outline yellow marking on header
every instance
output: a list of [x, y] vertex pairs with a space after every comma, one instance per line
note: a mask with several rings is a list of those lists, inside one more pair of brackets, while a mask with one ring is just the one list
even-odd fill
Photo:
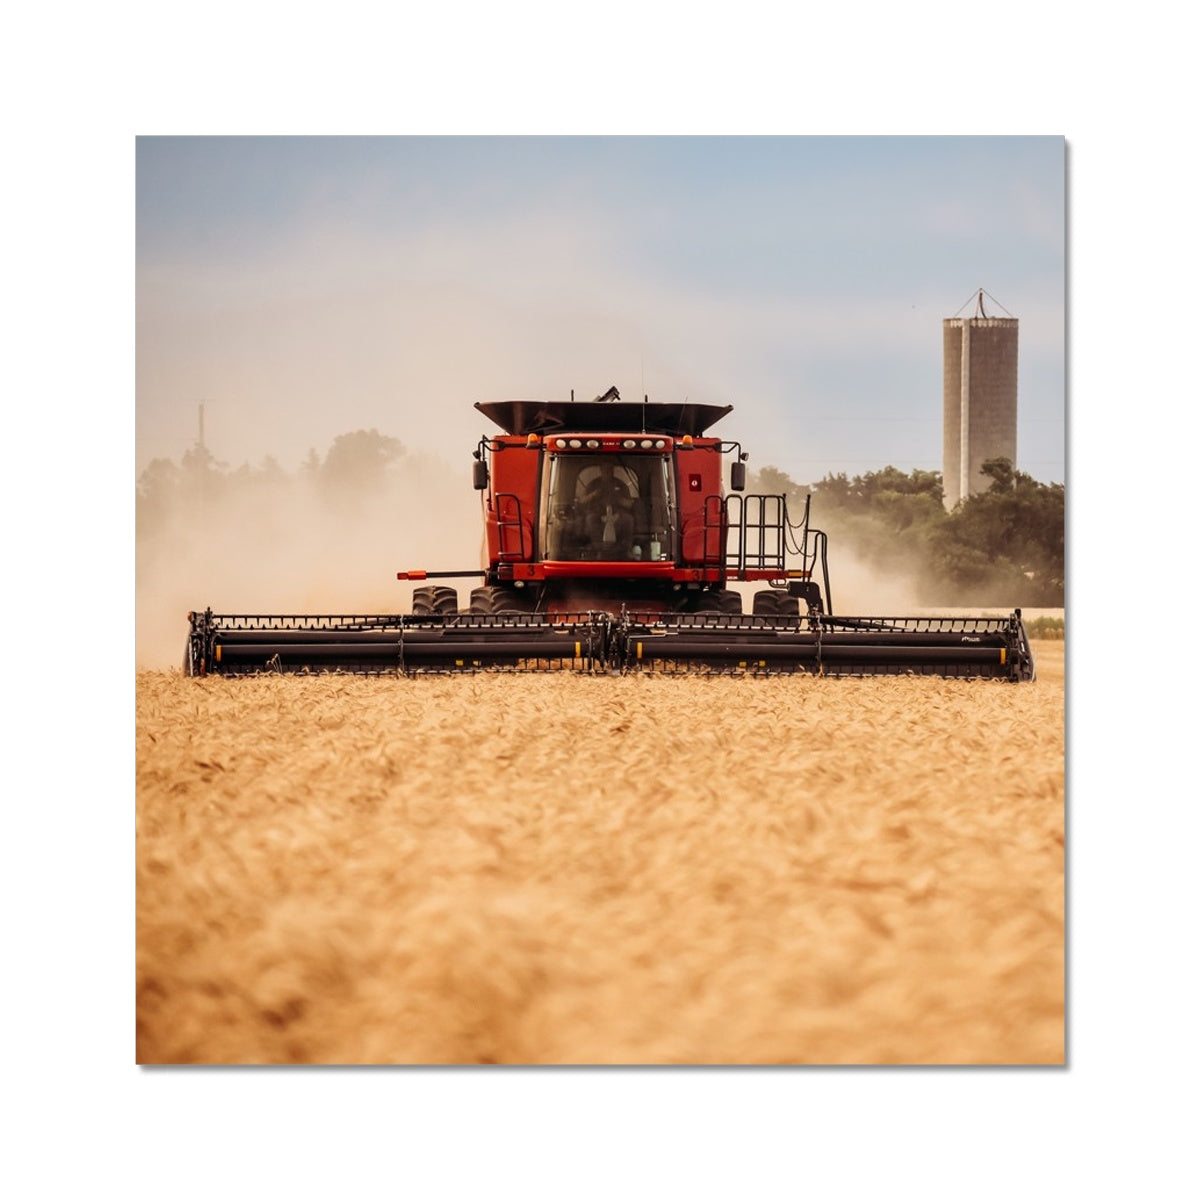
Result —
[[637, 644], [636, 656], [638, 660], [642, 659], [643, 653], [643, 643], [639, 642]]
[[580, 659], [581, 655], [581, 642], [577, 641], [575, 644], [575, 657]]
[[215, 648], [215, 660], [220, 663], [221, 660], [221, 645], [217, 644]]
[[1006, 662], [1006, 648], [1000, 648], [1000, 662], [1003, 666]]

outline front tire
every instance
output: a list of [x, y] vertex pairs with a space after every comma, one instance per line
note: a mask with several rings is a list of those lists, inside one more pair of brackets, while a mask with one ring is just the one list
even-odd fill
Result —
[[742, 598], [740, 593], [730, 589], [718, 589], [699, 593], [693, 598], [686, 611], [693, 613], [716, 613], [739, 616], [742, 612]]
[[511, 613], [531, 613], [535, 611], [536, 603], [534, 596], [526, 591], [495, 586], [484, 586], [472, 590], [470, 600], [470, 613], [478, 615], [487, 615]]

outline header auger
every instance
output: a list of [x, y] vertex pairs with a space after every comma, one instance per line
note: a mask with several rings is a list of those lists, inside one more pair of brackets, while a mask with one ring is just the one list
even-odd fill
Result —
[[[184, 667], [186, 675], [340, 671], [377, 674], [503, 670], [651, 671], [874, 676], [912, 674], [1030, 680], [1035, 668], [1019, 610], [1004, 618], [836, 616], [831, 602], [825, 533], [809, 525], [809, 501], [795, 521], [783, 495], [745, 494], [745, 459], [740, 444], [707, 435], [731, 406], [622, 402], [614, 387], [593, 403], [509, 401], [474, 406], [503, 431], [479, 440], [472, 479], [481, 496], [485, 535], [483, 562], [478, 570], [398, 572], [397, 578], [414, 582], [411, 613], [399, 615], [215, 615], [210, 610], [192, 613]], [[757, 585], [748, 615], [734, 583]], [[463, 598], [449, 580], [476, 580]]]

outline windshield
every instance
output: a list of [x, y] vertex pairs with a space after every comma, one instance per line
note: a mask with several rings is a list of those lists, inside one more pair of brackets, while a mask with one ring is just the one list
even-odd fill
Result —
[[546, 503], [543, 510], [545, 558], [556, 560], [674, 561], [673, 502], [668, 457], [653, 454], [627, 455], [609, 454], [550, 455]]

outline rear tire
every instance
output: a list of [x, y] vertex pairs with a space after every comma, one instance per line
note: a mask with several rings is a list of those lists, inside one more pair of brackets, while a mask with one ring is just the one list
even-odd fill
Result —
[[446, 586], [422, 586], [413, 589], [412, 611], [414, 616], [431, 616], [456, 615], [458, 611], [458, 597], [456, 589]]
[[752, 610], [754, 615], [795, 617], [799, 615], [799, 602], [797, 598], [790, 595], [786, 592], [774, 589], [767, 589], [754, 592]]

